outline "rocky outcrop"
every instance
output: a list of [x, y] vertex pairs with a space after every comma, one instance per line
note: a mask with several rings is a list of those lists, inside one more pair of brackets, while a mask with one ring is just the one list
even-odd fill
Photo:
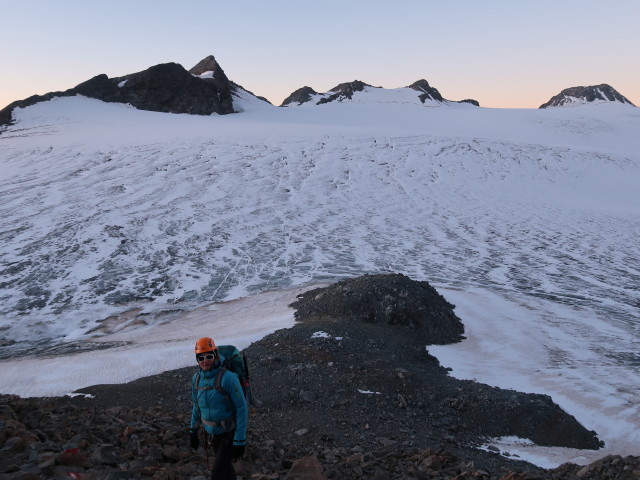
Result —
[[[141, 110], [145, 110], [170, 113], [182, 113], [202, 115], [233, 113], [233, 86], [212, 55], [204, 59], [188, 72], [181, 65], [174, 63], [159, 64], [143, 71], [115, 78], [102, 74], [63, 92], [53, 92], [40, 96], [33, 96], [21, 101], [14, 102], [0, 111], [0, 125], [9, 125], [13, 121], [12, 116], [14, 108], [22, 108], [57, 97], [81, 95], [107, 102], [129, 104]], [[212, 75], [202, 75], [209, 71]]]
[[425, 79], [420, 79], [407, 87], [422, 93], [419, 96], [420, 101], [424, 104], [426, 100], [432, 100], [440, 102], [444, 102], [444, 99], [436, 88], [430, 86]]
[[615, 102], [634, 106], [628, 99], [623, 96], [608, 84], [603, 84], [594, 86], [586, 86], [573, 87], [562, 90], [559, 94], [551, 98], [550, 100], [539, 107], [541, 109], [577, 104], [597, 102]]
[[[316, 106], [336, 101], [351, 100], [356, 92], [364, 91], [366, 87], [373, 88], [382, 88], [380, 87], [375, 87], [358, 80], [351, 82], [342, 83], [325, 93], [319, 93], [310, 87], [306, 86], [295, 91], [282, 102], [281, 106], [286, 106], [299, 105], [313, 101], [314, 97], [319, 98], [316, 102]], [[421, 79], [406, 87], [415, 90], [418, 94], [419, 100], [424, 104], [427, 100], [438, 102], [447, 102], [436, 88], [431, 86], [425, 79]], [[465, 99], [457, 103], [468, 103], [476, 106], [480, 106], [477, 101], [470, 99]]]
[[[367, 275], [342, 281], [327, 287], [308, 291], [292, 304], [301, 323], [295, 332], [283, 332], [263, 340], [278, 343], [279, 364], [314, 364], [307, 377], [294, 380], [301, 391], [310, 391], [330, 402], [336, 401], [335, 409], [340, 409], [340, 395], [332, 395], [341, 389], [340, 384], [380, 393], [367, 400], [372, 412], [387, 411], [395, 395], [405, 411], [394, 421], [402, 423], [399, 417], [409, 416], [414, 426], [421, 425], [417, 430], [435, 432], [439, 427], [426, 420], [432, 415], [454, 427], [458, 441], [470, 443], [482, 437], [516, 436], [530, 439], [538, 445], [596, 449], [601, 445], [594, 432], [588, 431], [547, 396], [513, 392], [473, 382], [452, 379], [433, 357], [423, 353], [426, 345], [454, 343], [463, 339], [463, 325], [453, 311], [455, 307], [448, 302], [427, 282], [415, 281], [401, 274]], [[365, 413], [362, 420], [350, 419], [356, 429], [368, 424], [384, 422], [383, 418], [374, 417], [367, 421]], [[311, 341], [304, 338], [319, 330], [325, 333], [324, 337]], [[357, 375], [350, 376], [349, 365], [358, 366]], [[348, 358], [332, 353], [348, 351]], [[358, 401], [355, 392], [349, 403]], [[340, 378], [339, 371], [346, 373], [347, 378]], [[286, 385], [286, 372], [280, 374]], [[262, 340], [253, 347], [261, 348]], [[325, 362], [333, 362], [329, 368]]]
[[428, 282], [415, 281], [401, 274], [389, 274], [385, 275], [366, 275], [342, 281], [325, 288], [311, 290], [302, 295], [290, 306], [296, 309], [295, 317], [299, 319], [339, 319], [343, 321], [393, 325], [410, 328], [412, 337], [425, 345], [454, 343], [463, 339], [464, 328], [462, 323], [453, 311], [455, 307], [444, 299]]
[[118, 89], [103, 93], [91, 91], [83, 93], [80, 86], [75, 88], [79, 93], [108, 102], [129, 103], [137, 109], [171, 113], [184, 113], [202, 115], [233, 113], [233, 102], [229, 80], [219, 66], [212, 78], [199, 78], [188, 72], [180, 65], [173, 63], [156, 65], [144, 71], [111, 80], [110, 84]]
[[189, 70], [189, 74], [190, 73], [197, 76], [201, 76], [205, 74], [210, 72], [214, 78], [215, 77], [219, 76], [226, 79], [226, 76], [213, 55], [209, 55], [196, 64], [196, 65]]
[[312, 101], [314, 96], [318, 96], [322, 97], [315, 104], [320, 105], [336, 101], [350, 100], [356, 92], [364, 91], [365, 88], [372, 86], [356, 79], [355, 81], [342, 83], [333, 88], [324, 94], [320, 94], [310, 87], [306, 86], [295, 91], [284, 100], [281, 105], [283, 107], [293, 105], [299, 105]]
[[[422, 79], [415, 82], [407, 87], [420, 92], [419, 98], [422, 103], [425, 103], [425, 101], [430, 100], [440, 102], [446, 102], [447, 100], [443, 98], [439, 91], [434, 87], [430, 86], [426, 79]], [[478, 101], [471, 99], [463, 99], [465, 100], [456, 101], [456, 103], [467, 103], [476, 106], [480, 106]]]
[[39, 102], [48, 101], [55, 97], [71, 96], [72, 94], [65, 92], [51, 92], [44, 95], [36, 95], [29, 97], [26, 99], [13, 102], [7, 106], [0, 110], [0, 133], [2, 132], [2, 128], [7, 126], [13, 124], [13, 112], [15, 108], [25, 108], [34, 105]]
[[305, 86], [295, 91], [284, 100], [280, 106], [286, 106], [290, 104], [297, 104], [299, 105], [311, 101], [312, 97], [318, 93], [315, 90], [307, 86]]
[[465, 103], [473, 105], [479, 107], [480, 105], [478, 101], [473, 99], [465, 99], [457, 101], [457, 103]]
[[367, 87], [371, 87], [372, 86], [358, 80], [351, 82], [341, 83], [329, 91], [334, 92], [318, 101], [318, 105], [335, 101], [342, 101], [346, 99], [352, 100], [354, 93], [362, 91]]
[[[487, 437], [513, 435], [535, 439], [538, 444], [596, 448], [600, 445], [593, 432], [588, 432], [547, 397], [507, 391], [472, 382], [453, 379], [424, 348], [425, 336], [415, 334], [453, 307], [427, 284], [396, 275], [374, 275], [344, 281], [324, 289], [310, 290], [299, 299], [298, 322], [293, 328], [279, 330], [244, 349], [249, 361], [256, 405], [250, 414], [246, 457], [235, 465], [238, 477], [262, 480], [305, 478], [354, 480], [366, 478], [407, 480], [418, 478], [509, 480], [632, 479], [640, 469], [640, 457], [608, 457], [586, 466], [567, 464], [553, 470], [542, 470], [517, 458], [475, 448]], [[21, 398], [0, 395], [0, 479], [88, 478], [145, 478], [168, 479], [209, 477], [205, 451], [190, 451], [187, 431], [191, 412], [190, 382], [195, 366], [147, 377], [123, 385], [98, 385], [80, 390], [75, 398]], [[360, 304], [346, 316], [335, 315], [340, 305], [347, 305], [346, 298]], [[409, 308], [414, 295], [421, 306], [429, 298], [436, 309]], [[374, 302], [373, 308], [366, 307], [366, 300]]]
[[265, 98], [257, 95], [238, 84], [229, 80], [224, 72], [216, 60], [214, 56], [211, 55], [206, 57], [189, 70], [190, 73], [207, 81], [213, 81], [220, 90], [224, 92], [227, 88], [231, 93], [236, 95], [241, 92], [245, 92], [254, 97], [267, 103], [272, 104]]

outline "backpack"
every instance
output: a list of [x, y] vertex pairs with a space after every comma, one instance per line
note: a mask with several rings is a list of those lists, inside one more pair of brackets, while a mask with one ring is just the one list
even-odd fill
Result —
[[249, 372], [247, 360], [244, 352], [240, 353], [236, 347], [232, 345], [222, 345], [218, 347], [218, 351], [225, 359], [223, 363], [223, 367], [232, 372], [237, 374], [248, 406], [253, 406], [253, 400], [249, 378]]
[[[246, 357], [244, 353], [241, 354], [235, 345], [221, 345], [217, 347], [218, 353], [224, 357], [224, 361], [220, 370], [216, 376], [214, 382], [214, 388], [224, 395], [230, 407], [233, 408], [233, 404], [229, 395], [221, 386], [222, 377], [226, 371], [230, 371], [238, 375], [239, 379], [245, 398], [248, 407], [254, 406], [249, 377], [249, 372]], [[194, 383], [197, 387], [199, 385], [200, 371], [198, 371]]]

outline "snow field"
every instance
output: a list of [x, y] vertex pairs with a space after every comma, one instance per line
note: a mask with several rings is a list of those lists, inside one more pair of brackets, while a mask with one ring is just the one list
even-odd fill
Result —
[[[209, 335], [212, 327], [231, 342], [243, 344], [293, 322], [287, 296], [298, 288], [366, 273], [399, 272], [432, 283], [454, 304], [467, 329], [468, 340], [458, 345], [429, 348], [454, 375], [508, 388], [546, 393], [608, 443], [601, 452], [546, 451], [508, 444], [539, 462], [578, 461], [608, 453], [638, 453], [638, 434], [640, 263], [640, 170], [639, 113], [629, 106], [598, 105], [536, 111], [480, 109], [468, 105], [420, 104], [400, 91], [387, 95], [378, 91], [354, 95], [353, 103], [283, 109], [245, 102], [243, 113], [223, 117], [156, 114], [76, 97], [49, 101], [17, 112], [18, 123], [0, 134], [0, 325], [4, 341], [0, 347], [2, 391], [24, 395], [60, 395], [91, 383], [91, 366], [112, 364], [101, 381], [123, 381], [191, 364], [190, 350], [195, 330]], [[41, 359], [19, 354], [40, 347], [55, 356], [45, 359], [61, 373], [46, 384], [30, 381], [29, 372], [37, 372]]]

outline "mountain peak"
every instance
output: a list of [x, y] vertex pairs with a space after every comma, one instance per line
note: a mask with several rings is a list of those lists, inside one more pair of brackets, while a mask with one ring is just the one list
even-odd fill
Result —
[[[22, 108], [57, 97], [80, 95], [106, 102], [130, 104], [136, 109], [170, 113], [183, 113], [199, 115], [224, 114], [235, 113], [233, 95], [240, 87], [229, 80], [213, 55], [209, 55], [188, 71], [182, 66], [174, 62], [155, 65], [142, 71], [111, 79], [105, 74], [98, 75], [70, 89], [60, 92], [51, 92], [44, 95], [35, 95], [26, 99], [14, 102], [0, 111], [0, 126], [13, 124], [13, 112], [15, 108]], [[251, 92], [241, 89], [253, 96]]]
[[356, 92], [364, 91], [365, 87], [372, 87], [372, 86], [363, 82], [358, 80], [353, 80], [355, 81], [342, 83], [338, 85], [330, 90], [333, 94], [320, 100], [317, 104], [319, 105], [324, 103], [328, 103], [336, 100], [341, 101], [345, 99], [351, 100], [353, 96]]
[[443, 102], [445, 100], [436, 88], [430, 86], [426, 79], [420, 79], [407, 87], [422, 93], [419, 96], [420, 101], [424, 104], [426, 100], [434, 100], [439, 102]]
[[312, 88], [308, 86], [305, 86], [296, 90], [292, 93], [282, 102], [281, 106], [286, 106], [292, 103], [297, 103], [298, 105], [304, 103], [311, 101], [313, 95], [317, 95], [317, 92]]
[[196, 65], [189, 70], [189, 73], [199, 76], [207, 72], [214, 72], [214, 76], [218, 70], [221, 70], [221, 68], [213, 55], [209, 55], [196, 64]]
[[365, 83], [359, 80], [353, 80], [355, 81], [342, 83], [331, 89], [329, 91], [343, 94], [349, 98], [351, 98], [354, 92], [363, 91], [365, 87], [371, 87], [371, 85]]
[[553, 97], [547, 102], [538, 108], [542, 109], [546, 108], [595, 102], [614, 102], [626, 104], [634, 106], [629, 100], [618, 92], [608, 84], [602, 84], [593, 86], [581, 86], [568, 88], [563, 90], [557, 95]]

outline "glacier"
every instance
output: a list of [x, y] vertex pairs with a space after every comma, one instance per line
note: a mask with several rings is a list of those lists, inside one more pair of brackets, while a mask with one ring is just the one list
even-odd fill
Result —
[[[58, 98], [14, 112], [16, 123], [0, 133], [0, 256], [1, 360], [3, 389], [27, 395], [48, 392], [27, 390], [17, 378], [37, 360], [25, 358], [36, 348], [55, 356], [117, 349], [171, 325], [164, 338], [190, 345], [188, 325], [195, 312], [211, 312], [211, 305], [243, 305], [272, 295], [289, 299], [299, 289], [366, 273], [397, 272], [431, 283], [455, 305], [467, 329], [468, 340], [454, 346], [428, 347], [454, 375], [510, 388], [547, 393], [588, 427], [596, 429], [616, 452], [637, 451], [640, 324], [640, 140], [639, 109], [612, 103], [533, 110], [486, 109], [464, 104], [429, 102], [421, 105], [409, 89], [356, 92], [351, 102], [282, 108], [238, 98], [239, 114], [203, 117], [148, 112], [80, 97]], [[258, 326], [242, 337], [243, 315], [236, 312], [223, 331], [247, 341], [262, 332]], [[285, 304], [264, 327], [264, 331], [293, 323]], [[247, 318], [259, 324], [260, 311], [253, 308]], [[160, 364], [169, 369], [189, 364], [177, 362]], [[607, 430], [605, 415], [618, 420]]]

